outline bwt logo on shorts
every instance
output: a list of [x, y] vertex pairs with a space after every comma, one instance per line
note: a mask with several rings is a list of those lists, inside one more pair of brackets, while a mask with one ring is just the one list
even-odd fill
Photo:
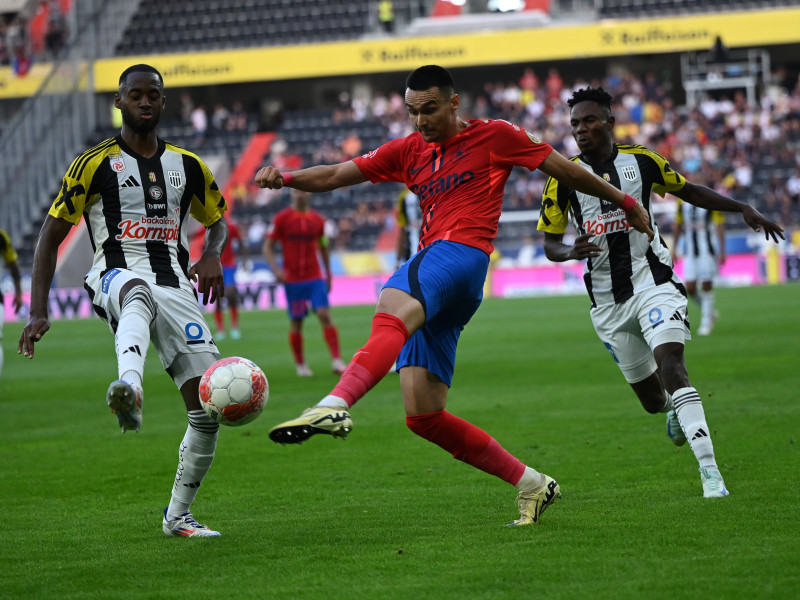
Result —
[[446, 177], [442, 177], [431, 180], [428, 184], [424, 184], [419, 186], [415, 185], [410, 186], [410, 190], [419, 196], [421, 201], [432, 195], [442, 193], [457, 187], [475, 179], [475, 174], [469, 170], [465, 172], [453, 174]]
[[111, 283], [116, 276], [120, 274], [121, 271], [118, 269], [111, 269], [102, 277], [101, 282], [101, 287], [102, 293], [107, 294], [110, 288]]

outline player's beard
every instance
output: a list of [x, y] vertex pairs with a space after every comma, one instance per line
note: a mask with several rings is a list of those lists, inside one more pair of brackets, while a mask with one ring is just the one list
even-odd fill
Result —
[[123, 123], [131, 130], [140, 135], [145, 136], [153, 131], [157, 127], [161, 114], [153, 111], [151, 119], [138, 119], [123, 105], [120, 110], [121, 112]]

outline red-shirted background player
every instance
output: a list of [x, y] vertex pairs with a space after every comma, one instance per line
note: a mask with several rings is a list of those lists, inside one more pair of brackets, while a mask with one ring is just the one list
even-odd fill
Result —
[[538, 522], [541, 512], [561, 494], [557, 481], [523, 464], [485, 431], [445, 411], [459, 334], [479, 306], [501, 210], [504, 185], [514, 165], [539, 170], [624, 208], [631, 226], [652, 236], [646, 211], [635, 199], [574, 164], [523, 129], [504, 121], [478, 120], [464, 121], [458, 117], [459, 98], [448, 70], [431, 64], [412, 71], [406, 82], [405, 105], [417, 131], [403, 139], [394, 140], [361, 157], [334, 165], [317, 166], [286, 174], [273, 167], [263, 167], [255, 177], [261, 187], [279, 188], [283, 186], [314, 192], [326, 191], [363, 182], [400, 181], [420, 197], [423, 221], [420, 250], [397, 270], [381, 291], [368, 342], [354, 357], [331, 394], [296, 419], [276, 426], [270, 432], [271, 440], [282, 443], [298, 443], [319, 432], [345, 437], [353, 425], [348, 410], [384, 376], [397, 358], [407, 426], [415, 433], [450, 452], [456, 458], [516, 486], [521, 517], [511, 525], [526, 525]]
[[[290, 320], [289, 342], [293, 353], [298, 377], [311, 377], [313, 373], [305, 361], [302, 327], [310, 303], [322, 326], [323, 335], [330, 352], [332, 369], [335, 374], [342, 374], [346, 366], [340, 355], [338, 331], [331, 318], [329, 296], [332, 282], [327, 237], [325, 233], [325, 218], [309, 208], [310, 194], [299, 190], [291, 190], [291, 205], [278, 213], [270, 226], [264, 246], [264, 254], [278, 281], [284, 284]], [[283, 256], [282, 268], [278, 263], [275, 254], [275, 246], [278, 241], [281, 245]], [[325, 275], [320, 267], [320, 257], [324, 266]]]
[[238, 323], [238, 314], [239, 298], [235, 280], [235, 274], [237, 269], [238, 259], [242, 258], [246, 247], [239, 227], [231, 218], [228, 222], [229, 230], [229, 240], [220, 258], [223, 269], [225, 292], [223, 301], [217, 303], [215, 309], [215, 318], [217, 329], [216, 340], [223, 340], [226, 336], [226, 330], [224, 322], [223, 303], [227, 305], [230, 314], [231, 338], [239, 339], [241, 335]]

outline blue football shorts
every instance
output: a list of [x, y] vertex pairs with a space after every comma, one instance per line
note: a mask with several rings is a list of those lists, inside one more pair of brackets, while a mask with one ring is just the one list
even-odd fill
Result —
[[236, 266], [223, 266], [224, 287], [236, 286], [235, 275], [237, 268]]
[[317, 279], [302, 282], [286, 283], [284, 287], [287, 301], [287, 307], [290, 318], [294, 320], [306, 318], [308, 312], [308, 308], [309, 302], [315, 311], [321, 308], [329, 308], [329, 302], [328, 291], [326, 283], [323, 279]]
[[445, 241], [437, 241], [415, 254], [394, 273], [384, 286], [403, 290], [419, 301], [425, 310], [426, 322], [407, 342], [401, 351], [396, 364], [398, 369], [407, 366], [420, 366], [435, 374], [447, 385], [451, 385], [455, 360], [457, 343], [461, 332], [479, 307], [483, 297], [483, 289], [489, 263], [489, 256], [481, 250], [460, 243]]

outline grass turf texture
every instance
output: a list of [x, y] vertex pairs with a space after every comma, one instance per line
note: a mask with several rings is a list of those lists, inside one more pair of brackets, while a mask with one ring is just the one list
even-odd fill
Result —
[[[242, 314], [243, 339], [220, 341], [221, 354], [250, 357], [263, 368], [270, 382], [270, 401], [260, 418], [243, 428], [223, 428], [215, 462], [193, 507], [196, 518], [223, 532], [220, 538], [190, 540], [165, 537], [160, 530], [161, 511], [168, 501], [186, 420], [179, 396], [151, 349], [146, 371], [143, 431], [122, 436], [103, 399], [108, 382], [117, 377], [112, 336], [99, 320], [56, 322], [30, 362], [15, 354], [20, 324], [5, 324], [5, 366], [0, 384], [0, 504], [3, 508], [0, 598], [337, 598], [492, 599], [534, 597], [557, 598], [788, 598], [799, 590], [797, 522], [798, 347], [797, 286], [717, 290], [721, 318], [711, 337], [695, 339], [686, 346], [690, 377], [703, 398], [719, 464], [732, 495], [727, 499], [703, 500], [697, 464], [688, 446], [674, 448], [665, 436], [664, 417], [645, 414], [592, 330], [585, 296], [486, 301], [462, 336], [448, 410], [486, 429], [521, 460], [559, 479], [564, 497], [545, 513], [538, 527], [504, 528], [517, 514], [513, 487], [459, 462], [405, 428], [397, 377], [390, 373], [353, 411], [355, 430], [345, 442], [320, 436], [301, 446], [279, 446], [268, 441], [267, 430], [276, 423], [293, 417], [328, 391], [335, 381], [317, 320], [305, 322], [307, 360], [317, 377], [296, 378], [287, 341], [288, 320], [282, 311]], [[344, 355], [348, 358], [366, 339], [373, 307], [335, 307]]]

